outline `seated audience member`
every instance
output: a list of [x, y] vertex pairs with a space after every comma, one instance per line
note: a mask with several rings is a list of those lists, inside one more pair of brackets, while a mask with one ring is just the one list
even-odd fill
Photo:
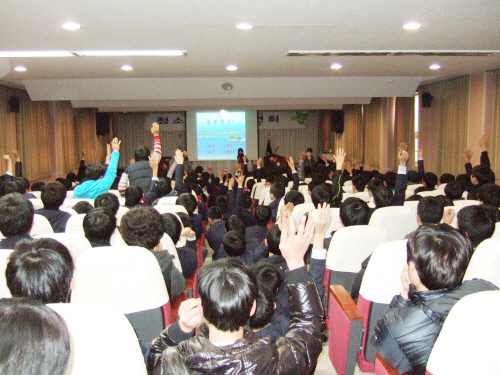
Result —
[[227, 232], [223, 239], [222, 245], [227, 256], [237, 258], [241, 260], [245, 265], [246, 263], [244, 257], [246, 246], [245, 237], [240, 231], [232, 230]]
[[364, 190], [366, 185], [366, 181], [363, 175], [358, 175], [353, 177], [352, 182], [353, 193], [357, 193], [365, 191]]
[[114, 138], [111, 143], [112, 153], [110, 162], [105, 173], [104, 166], [97, 164], [92, 164], [86, 167], [85, 176], [85, 181], [78, 185], [74, 189], [74, 199], [81, 198], [86, 198], [95, 199], [101, 194], [107, 192], [111, 187], [116, 176], [118, 162], [120, 154], [119, 151], [121, 142], [118, 138]]
[[447, 197], [453, 201], [458, 200], [463, 200], [462, 196], [464, 191], [464, 189], [461, 183], [456, 181], [454, 182], [449, 182], [445, 187], [444, 192], [446, 196]]
[[66, 198], [67, 190], [60, 182], [51, 182], [44, 186], [41, 193], [41, 199], [44, 205], [44, 208], [36, 210], [35, 213], [44, 216], [50, 223], [54, 232], [57, 233], [61, 233], [65, 231], [67, 221], [71, 217], [70, 213], [63, 211], [59, 209]]
[[245, 225], [245, 227], [250, 227], [255, 225], [255, 221], [254, 216], [251, 210], [253, 201], [250, 197], [246, 195], [242, 197], [241, 210], [238, 215]]
[[474, 167], [471, 171], [470, 178], [472, 186], [468, 189], [468, 199], [478, 199], [479, 189], [484, 185], [490, 183], [490, 174], [491, 170], [484, 166], [480, 165]]
[[498, 209], [495, 208], [489, 205], [474, 205], [462, 208], [457, 215], [457, 224], [460, 231], [470, 239], [473, 249], [476, 249], [479, 244], [486, 239], [490, 238], [493, 234], [495, 230], [495, 224], [497, 220]]
[[180, 205], [186, 208], [188, 214], [191, 220], [192, 224], [192, 228], [196, 235], [196, 239], [198, 239], [202, 236], [203, 232], [202, 219], [201, 215], [194, 213], [198, 205], [196, 198], [190, 193], [183, 193], [178, 197], [176, 201], [176, 205]]
[[369, 223], [370, 215], [370, 210], [366, 202], [358, 198], [351, 197], [342, 202], [339, 212], [341, 223], [345, 227], [356, 225], [366, 225]]
[[114, 214], [112, 215], [116, 215], [120, 207], [120, 203], [118, 198], [115, 194], [111, 193], [103, 193], [96, 198], [94, 202], [94, 207], [97, 208], [108, 208]]
[[392, 171], [388, 171], [390, 172], [386, 172], [383, 176], [383, 181], [384, 185], [388, 187], [392, 190], [396, 189], [395, 188], [396, 184], [397, 173], [396, 173]]
[[490, 162], [488, 154], [489, 141], [489, 137], [487, 134], [483, 134], [478, 142], [481, 149], [480, 161], [480, 165], [476, 166], [472, 169], [471, 159], [473, 154], [471, 149], [468, 149], [463, 153], [466, 173], [469, 177], [469, 181], [467, 181], [467, 186], [463, 186], [468, 191], [468, 195], [467, 199], [478, 199], [479, 188], [483, 185], [489, 183], [494, 183], [494, 175], [490, 168]]
[[120, 228], [120, 232], [125, 243], [130, 246], [138, 246], [150, 250], [157, 259], [160, 265], [167, 289], [171, 298], [173, 298], [182, 293], [186, 284], [184, 277], [182, 275], [172, 263], [173, 256], [167, 251], [162, 251], [162, 247], [160, 241], [165, 231], [162, 217], [154, 208], [147, 206], [139, 206], [133, 208], [122, 217]]
[[[171, 214], [173, 213], [164, 213], [162, 217], [165, 228], [165, 232], [172, 240], [176, 245], [176, 249], [182, 269], [183, 276], [186, 278], [192, 275], [196, 271], [197, 265], [197, 250], [195, 234], [191, 227], [191, 222], [188, 216], [183, 213]], [[180, 237], [185, 237], [186, 241], [185, 245], [181, 247], [179, 244]]]
[[31, 238], [29, 234], [33, 224], [34, 216], [34, 209], [32, 203], [25, 197], [21, 194], [17, 193], [11, 193], [0, 198], [0, 230], [6, 238], [0, 241], [0, 249], [13, 249], [20, 240]]
[[106, 207], [99, 207], [87, 213], [83, 221], [83, 227], [85, 236], [89, 241], [92, 247], [98, 247], [111, 246], [110, 240], [116, 228], [116, 217], [110, 209]]
[[285, 195], [284, 199], [284, 203], [285, 205], [289, 203], [291, 203], [294, 207], [305, 202], [303, 194], [300, 192], [295, 190], [291, 190]]
[[421, 177], [418, 172], [413, 170], [409, 170], [411, 171], [408, 171], [408, 185], [411, 185], [420, 184], [422, 179], [422, 175]]
[[441, 201], [438, 197], [423, 197], [419, 202], [417, 206], [417, 222], [419, 226], [426, 224], [439, 224], [443, 217], [444, 211], [444, 207]]
[[385, 186], [381, 186], [377, 187], [373, 193], [373, 197], [376, 208], [377, 209], [384, 207], [390, 206], [393, 198], [394, 193], [393, 195], [392, 189], [387, 186], [383, 185]]
[[95, 208], [88, 202], [86, 201], [80, 201], [71, 208], [76, 211], [79, 214], [86, 214]]
[[72, 185], [71, 181], [68, 180], [64, 178], [58, 178], [57, 177], [56, 182], [60, 182], [65, 188], [68, 191], [72, 189]]
[[[186, 373], [204, 372], [209, 373], [242, 374], [308, 374], [313, 372], [321, 349], [324, 326], [322, 307], [315, 285], [306, 271], [303, 259], [309, 243], [312, 238], [312, 221], [304, 231], [304, 220], [296, 236], [295, 230], [284, 233], [281, 248], [289, 269], [284, 278], [290, 294], [290, 308], [293, 317], [285, 337], [277, 340], [270, 337], [258, 338], [254, 333], [244, 330], [255, 311], [255, 301], [258, 297], [255, 277], [240, 262], [230, 259], [219, 260], [203, 267], [198, 273], [197, 288], [201, 299], [184, 301], [179, 310], [180, 320], [163, 331], [152, 349], [154, 357], [154, 372], [161, 372], [166, 375], [175, 373], [170, 365], [172, 361], [181, 365]], [[165, 352], [169, 345], [177, 345], [175, 349]], [[203, 316], [209, 324], [201, 326]], [[193, 337], [194, 329], [198, 329], [198, 334]]]
[[440, 184], [447, 184], [453, 182], [455, 182], [455, 176], [449, 173], [445, 173], [441, 175], [439, 179]]
[[[152, 173], [152, 169], [149, 163], [150, 152], [149, 148], [145, 146], [141, 146], [135, 150], [134, 155], [135, 162], [127, 167], [122, 174], [118, 186], [118, 190], [123, 197], [128, 186], [135, 186], [140, 187], [145, 194], [147, 194], [150, 188]], [[153, 135], [154, 149], [152, 154], [161, 159], [161, 147], [160, 130], [159, 126], [156, 122], [151, 125], [151, 134]]]
[[430, 191], [435, 190], [435, 186], [437, 185], [438, 179], [437, 175], [431, 172], [427, 172], [423, 174], [422, 181], [423, 186], [416, 189], [414, 193], [416, 194], [422, 191]]
[[278, 209], [279, 204], [282, 198], [284, 197], [285, 193], [285, 185], [280, 182], [276, 182], [271, 185], [270, 191], [270, 195], [272, 200], [268, 207], [271, 211], [271, 219], [274, 223], [276, 220]]
[[424, 374], [429, 355], [447, 316], [454, 304], [464, 296], [478, 292], [498, 289], [488, 281], [476, 280], [461, 282], [472, 254], [472, 247], [469, 240], [453, 228], [445, 224], [438, 225], [424, 225], [412, 233], [407, 245], [407, 254], [408, 262], [402, 273], [403, 290], [400, 295], [395, 296], [390, 304], [390, 308], [377, 323], [373, 340], [376, 350], [401, 373]]
[[28, 297], [46, 303], [64, 303], [69, 302], [70, 297], [71, 283], [73, 276], [74, 266], [72, 258], [67, 248], [55, 240], [46, 238], [30, 240], [24, 240], [18, 243], [9, 258], [5, 273], [7, 285], [13, 297]]
[[223, 238], [226, 232], [224, 219], [222, 221], [222, 213], [219, 207], [213, 206], [208, 209], [208, 216], [209, 228], [207, 231], [205, 236], [207, 240], [210, 247], [215, 251], [219, 249], [222, 243]]
[[478, 197], [481, 203], [491, 205], [497, 208], [500, 208], [500, 186], [491, 183], [482, 185], [479, 190]]
[[127, 187], [124, 194], [125, 198], [125, 207], [130, 208], [134, 207], [140, 204], [142, 199], [143, 199], [143, 191], [141, 187], [139, 186], [132, 185], [128, 187]]
[[30, 299], [0, 299], [0, 358], [1, 374], [18, 375], [65, 375], [70, 355], [70, 338], [64, 320], [54, 311], [40, 302]]
[[41, 190], [45, 184], [44, 182], [36, 182], [32, 184], [31, 189], [33, 191], [41, 191]]
[[269, 207], [261, 206], [256, 209], [254, 217], [255, 217], [256, 225], [252, 227], [246, 228], [245, 233], [245, 239], [247, 244], [247, 248], [252, 252], [257, 246], [263, 242], [267, 232], [267, 225], [271, 218], [271, 211]]

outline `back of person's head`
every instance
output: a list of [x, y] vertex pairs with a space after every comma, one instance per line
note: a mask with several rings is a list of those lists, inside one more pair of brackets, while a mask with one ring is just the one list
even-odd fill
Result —
[[275, 199], [281, 199], [285, 194], [285, 185], [282, 183], [280, 182], [276, 182], [272, 184], [270, 189], [270, 193], [274, 195]]
[[66, 175], [66, 179], [73, 183], [77, 181], [77, 175], [75, 173], [71, 172]]
[[70, 353], [70, 338], [64, 320], [54, 311], [40, 302], [30, 299], [20, 298], [0, 299], [0, 358], [0, 365], [1, 373], [7, 375], [63, 375], [66, 371]]
[[413, 170], [409, 170], [411, 171], [408, 171], [408, 181], [415, 184], [419, 184], [421, 182], [422, 178], [418, 172]]
[[471, 175], [471, 176], [476, 178], [478, 183], [478, 184], [482, 185], [483, 184], [489, 183], [491, 178], [491, 169], [485, 166], [479, 165], [472, 168]]
[[255, 277], [242, 263], [233, 258], [226, 258], [211, 263], [202, 267], [199, 272], [197, 280], [197, 290], [202, 302], [204, 316], [210, 324], [214, 326], [219, 330], [227, 332], [232, 332], [237, 331], [248, 324], [254, 300], [257, 298], [257, 290]]
[[342, 222], [345, 227], [356, 225], [366, 225], [369, 223], [370, 215], [370, 210], [366, 202], [358, 198], [353, 197], [349, 197], [341, 204], [340, 209], [340, 218]]
[[374, 203], [375, 201], [376, 208], [380, 208], [385, 207], [390, 205], [392, 200], [393, 194], [392, 189], [387, 186], [385, 186], [381, 185], [383, 186], [378, 186], [373, 193]]
[[45, 209], [53, 210], [57, 210], [63, 203], [66, 198], [67, 192], [65, 187], [59, 182], [51, 182], [42, 187], [41, 198]]
[[178, 242], [180, 238], [182, 230], [182, 223], [178, 220], [181, 220], [175, 215], [171, 213], [165, 213], [161, 215], [164, 226], [165, 233], [171, 238], [174, 244]]
[[323, 185], [316, 186], [312, 192], [311, 198], [314, 205], [316, 208], [318, 205], [322, 205], [325, 203], [330, 204], [332, 199], [332, 193], [330, 189], [326, 184], [321, 184]]
[[273, 295], [277, 295], [283, 280], [280, 271], [277, 266], [270, 262], [262, 260], [252, 266], [251, 271], [254, 275], [256, 279], [262, 282], [268, 288], [269, 288]]
[[257, 289], [256, 308], [254, 314], [251, 316], [248, 324], [250, 328], [254, 330], [258, 330], [263, 328], [270, 323], [274, 313], [275, 309], [275, 299], [274, 295], [270, 289], [261, 281], [257, 279]]
[[90, 242], [101, 241], [109, 242], [116, 228], [116, 223], [117, 221], [114, 213], [107, 207], [103, 206], [92, 210], [84, 217], [83, 223], [83, 227], [85, 236]]
[[36, 182], [32, 184], [31, 189], [33, 191], [41, 191], [41, 190], [45, 184], [44, 182]]
[[95, 199], [94, 204], [95, 208], [99, 208], [102, 207], [107, 208], [112, 211], [115, 216], [119, 210], [120, 204], [118, 197], [115, 194], [111, 193], [104, 193], [100, 195]]
[[73, 276], [74, 266], [72, 258], [67, 248], [55, 240], [46, 238], [19, 241], [15, 249], [10, 255], [5, 273], [8, 287], [13, 297], [27, 297], [35, 299], [45, 303], [55, 303], [68, 302], [71, 281]]
[[378, 187], [383, 185], [383, 178], [379, 176], [381, 176], [382, 175], [377, 175], [371, 179], [367, 184], [366, 188], [373, 194]]
[[157, 183], [157, 191], [158, 197], [163, 197], [167, 195], [172, 191], [171, 180], [170, 178], [162, 177], [160, 177]]
[[383, 180], [386, 186], [392, 189], [394, 189], [396, 184], [397, 173], [392, 171], [389, 171], [385, 173], [383, 177]]
[[248, 191], [252, 191], [254, 184], [255, 186], [256, 180], [254, 179], [249, 179], [247, 183], [247, 187]]
[[97, 180], [104, 176], [105, 170], [104, 166], [100, 164], [91, 164], [86, 167], [85, 172], [85, 180]]
[[195, 197], [190, 193], [183, 193], [178, 197], [176, 201], [176, 205], [180, 205], [186, 208], [187, 211], [189, 216], [192, 216], [197, 207], [197, 202]]
[[462, 186], [464, 190], [469, 186], [471, 185], [471, 183], [470, 176], [466, 174], [459, 174], [456, 178], [456, 182], [459, 182]]
[[222, 243], [225, 251], [231, 257], [235, 257], [243, 255], [244, 251], [245, 251], [246, 243], [244, 234], [239, 231], [235, 230], [231, 230], [226, 233], [223, 239]]
[[405, 199], [405, 201], [420, 201], [423, 197], [421, 195], [415, 194]]
[[305, 202], [303, 194], [300, 192], [295, 190], [291, 190], [285, 195], [284, 199], [284, 203], [285, 205], [291, 202], [294, 206], [296, 206]]
[[485, 204], [489, 204], [497, 208], [500, 208], [500, 186], [493, 184], [488, 183], [481, 186], [478, 195], [479, 200]]
[[451, 206], [455, 206], [454, 205], [453, 201], [449, 198], [443, 195], [440, 195], [436, 196], [440, 201], [443, 207]]
[[143, 197], [143, 191], [141, 187], [139, 186], [129, 185], [125, 191], [125, 206], [130, 207], [134, 207], [140, 203]]
[[449, 182], [445, 187], [444, 191], [446, 196], [452, 200], [456, 200], [461, 199], [464, 191], [464, 187], [463, 186], [460, 182], [456, 181], [454, 182]]
[[437, 175], [431, 172], [425, 172], [422, 179], [423, 184], [429, 189], [431, 189], [433, 190], [437, 184], [438, 180]]
[[422, 224], [439, 224], [443, 216], [444, 211], [444, 207], [441, 200], [437, 197], [427, 196], [429, 197], [423, 197], [419, 202], [417, 208], [417, 214], [419, 217]]
[[222, 219], [222, 213], [219, 207], [217, 206], [213, 206], [209, 208], [207, 212], [208, 218], [212, 220], [218, 220]]
[[366, 179], [361, 175], [357, 175], [352, 178], [352, 183], [358, 192], [363, 192], [365, 188], [366, 184]]
[[135, 150], [134, 155], [135, 161], [138, 162], [136, 161], [148, 160], [149, 156], [150, 156], [150, 152], [149, 148], [145, 146], [140, 146], [142, 147], [139, 147]]
[[453, 182], [455, 182], [455, 176], [449, 173], [445, 173], [441, 175], [439, 179], [440, 184], [447, 184]]
[[71, 208], [76, 211], [79, 214], [86, 214], [95, 208], [88, 202], [86, 201], [80, 201]]
[[407, 244], [407, 260], [413, 262], [421, 282], [428, 290], [436, 290], [446, 288], [453, 288], [461, 284], [462, 279], [472, 254], [472, 249], [471, 242], [462, 234], [447, 224], [426, 224], [421, 226], [411, 234]]
[[222, 195], [218, 195], [215, 202], [216, 204], [220, 209], [223, 214], [225, 214], [227, 210], [228, 206], [228, 201], [226, 196]]
[[242, 200], [242, 208], [246, 210], [249, 210], [252, 206], [253, 201], [251, 197], [247, 196], [244, 196]]
[[0, 230], [4, 236], [8, 237], [12, 236], [28, 234], [30, 231], [33, 223], [34, 215], [34, 209], [32, 204], [26, 197], [19, 193], [11, 193], [0, 198]]
[[255, 211], [254, 217], [256, 222], [256, 225], [262, 226], [266, 226], [269, 222], [271, 218], [272, 214], [272, 213], [269, 207], [265, 206], [259, 206]]
[[120, 232], [126, 244], [130, 246], [138, 246], [143, 247], [149, 250], [153, 250], [158, 244], [164, 233], [163, 221], [161, 215], [153, 208], [149, 206], [138, 206], [129, 210], [122, 218], [120, 225]]
[[324, 173], [320, 172], [316, 172], [318, 173], [314, 173], [312, 176], [311, 182], [315, 182], [317, 185], [324, 184], [325, 182], [325, 177]]
[[312, 193], [317, 186], [321, 185], [322, 184], [315, 181], [311, 181], [308, 185], [308, 191], [309, 191], [311, 195]]
[[231, 215], [225, 222], [226, 232], [233, 231], [237, 231], [243, 234], [244, 235], [245, 234], [245, 230], [246, 228], [244, 223], [241, 219], [241, 218], [236, 215]]
[[72, 182], [65, 178], [57, 178], [56, 181], [61, 183], [65, 188], [68, 191], [72, 189]]
[[495, 230], [496, 217], [492, 211], [483, 205], [474, 205], [462, 208], [457, 215], [457, 219], [458, 229], [469, 237], [474, 249], [484, 240], [491, 237]]
[[6, 196], [4, 195], [15, 193], [22, 194], [24, 194], [19, 191], [20, 190], [19, 185], [14, 181], [4, 181], [0, 186], [0, 196]]
[[278, 226], [279, 225], [275, 224], [267, 231], [266, 236], [267, 244], [269, 252], [275, 255], [281, 255], [281, 251], [279, 248], [280, 241], [281, 235], [281, 231]]
[[22, 194], [24, 194], [28, 189], [29, 191], [29, 182], [26, 178], [22, 177], [15, 177], [14, 180], [18, 187], [18, 192]]
[[176, 214], [179, 218], [184, 228], [192, 228], [193, 226], [191, 218], [186, 213], [182, 212], [177, 212]]

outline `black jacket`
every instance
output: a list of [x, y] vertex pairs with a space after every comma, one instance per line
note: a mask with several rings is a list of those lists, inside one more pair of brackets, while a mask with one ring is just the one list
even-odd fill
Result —
[[451, 308], [464, 296], [478, 292], [499, 289], [487, 281], [475, 279], [471, 281], [467, 281], [455, 288], [421, 292], [416, 291], [412, 285], [409, 294], [409, 301], [398, 295], [393, 298], [389, 309], [377, 323], [372, 341], [375, 348], [383, 357], [401, 373], [424, 374], [431, 350], [439, 334], [443, 324]]
[[[317, 359], [322, 349], [322, 340], [324, 325], [322, 307], [314, 284], [304, 267], [287, 273], [286, 279], [290, 295], [290, 306], [292, 313], [292, 319], [286, 336], [277, 339], [270, 336], [263, 338], [249, 331], [245, 331], [245, 336], [230, 346], [218, 347], [212, 345], [208, 339], [208, 330], [206, 326], [201, 327], [199, 334], [179, 343], [179, 340], [186, 339], [176, 323], [170, 326], [160, 335], [151, 352], [155, 357], [154, 375], [175, 373], [175, 368], [171, 364], [180, 362], [185, 365], [190, 373], [231, 375], [242, 374], [248, 375], [273, 374], [279, 375], [286, 374], [312, 374], [315, 369]], [[175, 349], [164, 351], [169, 346], [177, 345]]]

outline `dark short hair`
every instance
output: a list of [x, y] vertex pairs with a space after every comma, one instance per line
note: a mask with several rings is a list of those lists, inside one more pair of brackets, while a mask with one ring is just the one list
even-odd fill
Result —
[[42, 187], [46, 185], [45, 184], [44, 182], [36, 182], [32, 184], [31, 189], [33, 191], [41, 191]]
[[143, 197], [143, 191], [141, 187], [139, 186], [132, 185], [128, 186], [125, 192], [125, 206], [129, 207], [133, 207], [139, 204], [141, 201]]
[[81, 201], [77, 203], [71, 208], [74, 210], [79, 214], [86, 214], [95, 208], [88, 202], [86, 201]]
[[228, 200], [226, 196], [222, 195], [218, 195], [215, 200], [216, 207], [217, 206], [218, 206], [223, 214], [225, 214], [227, 210], [228, 206]]
[[303, 194], [300, 192], [295, 190], [291, 190], [285, 195], [284, 200], [284, 204], [288, 204], [290, 202], [295, 206], [301, 204], [303, 204], [305, 201]]
[[241, 219], [241, 218], [236, 215], [231, 215], [230, 217], [225, 220], [225, 227], [227, 232], [232, 231], [237, 231], [243, 234], [244, 236], [246, 228], [244, 223]]
[[274, 254], [277, 255], [281, 255], [281, 251], [279, 248], [280, 241], [281, 235], [281, 231], [278, 226], [279, 225], [275, 224], [267, 231], [266, 236], [268, 247], [269, 252]]
[[340, 209], [340, 218], [344, 226], [362, 225], [366, 225], [369, 223], [370, 215], [370, 210], [366, 202], [358, 198], [353, 197], [349, 197], [341, 204]]
[[0, 196], [4, 196], [8, 194], [16, 193], [23, 194], [18, 190], [20, 190], [19, 185], [14, 181], [4, 181], [0, 186]]
[[379, 186], [371, 193], [373, 194], [374, 202], [376, 206], [376, 208], [380, 208], [388, 206], [391, 204], [393, 193], [390, 187], [386, 186]]
[[157, 191], [158, 197], [163, 197], [167, 195], [172, 191], [171, 180], [170, 178], [160, 177], [157, 183]]
[[457, 215], [457, 222], [459, 230], [470, 238], [473, 248], [475, 248], [484, 240], [491, 237], [495, 230], [496, 216], [484, 205], [475, 205], [462, 208]]
[[332, 195], [331, 188], [330, 188], [325, 184], [321, 184], [323, 185], [316, 186], [312, 192], [311, 198], [314, 205], [314, 207], [318, 207], [318, 205], [322, 205], [325, 203], [330, 204], [332, 199]]
[[500, 208], [500, 186], [499, 186], [495, 184], [484, 184], [484, 185], [480, 187], [478, 195], [480, 201], [481, 201], [486, 204], [489, 204], [497, 208], [497, 209]]
[[18, 192], [22, 194], [24, 194], [29, 188], [29, 181], [24, 177], [15, 177], [14, 180], [18, 187]]
[[71, 190], [72, 188], [72, 182], [65, 178], [57, 178], [56, 181], [61, 183], [65, 188], [67, 190]]
[[148, 147], [144, 146], [141, 146], [136, 149], [134, 153], [134, 157], [136, 162], [138, 161], [145, 160], [147, 161], [150, 155], [150, 151]]
[[449, 182], [445, 187], [444, 191], [446, 196], [450, 198], [452, 201], [455, 200], [461, 199], [465, 188], [463, 186], [460, 182], [454, 181], [456, 182]]
[[178, 217], [171, 213], [164, 213], [163, 215], [162, 213], [162, 218], [164, 226], [165, 233], [171, 238], [174, 244], [176, 244], [179, 240], [181, 235], [182, 229], [182, 225]]
[[130, 246], [139, 246], [151, 250], [159, 243], [164, 233], [164, 227], [162, 218], [159, 212], [149, 206], [136, 206], [128, 211], [122, 218], [120, 225], [120, 232], [126, 244]]
[[77, 175], [75, 173], [71, 172], [66, 175], [66, 179], [73, 183], [77, 181]]
[[219, 207], [217, 206], [213, 206], [209, 208], [207, 212], [208, 218], [209, 218], [213, 220], [222, 219], [222, 213]]
[[446, 288], [453, 288], [461, 284], [462, 279], [472, 254], [472, 247], [470, 241], [458, 231], [446, 224], [426, 224], [421, 226], [411, 234], [407, 244], [407, 260], [413, 262], [423, 285], [430, 290], [436, 290]]
[[2, 374], [17, 375], [63, 375], [66, 370], [70, 354], [70, 338], [64, 320], [54, 311], [39, 301], [24, 298], [0, 299], [0, 302], [0, 350], [0, 362], [2, 366]]
[[243, 196], [242, 201], [242, 208], [246, 210], [250, 209], [252, 205], [253, 201], [249, 196]]
[[44, 238], [19, 241], [10, 256], [5, 273], [8, 287], [13, 297], [27, 297], [35, 299], [45, 303], [55, 303], [68, 302], [71, 281], [73, 276], [74, 264], [71, 256], [67, 248], [56, 240]]
[[44, 205], [44, 208], [53, 210], [57, 210], [63, 203], [66, 198], [67, 193], [66, 189], [62, 183], [58, 182], [50, 182], [43, 187], [41, 193], [41, 199]]
[[177, 212], [176, 214], [179, 218], [181, 221], [184, 228], [192, 228], [193, 226], [191, 218], [186, 213], [182, 212]]
[[263, 328], [270, 323], [274, 313], [275, 309], [274, 310], [275, 299], [273, 294], [269, 288], [265, 284], [261, 282], [257, 279], [257, 289], [256, 308], [255, 313], [251, 316], [248, 324], [251, 329], [257, 330]]
[[214, 325], [218, 329], [225, 332], [229, 331], [233, 332], [238, 330], [248, 324], [253, 303], [257, 296], [257, 290], [255, 278], [241, 262], [233, 258], [225, 258], [204, 266], [200, 269], [197, 280], [197, 290], [202, 302], [204, 316], [210, 324]]
[[259, 206], [255, 211], [254, 217], [256, 222], [256, 225], [262, 226], [266, 226], [271, 218], [272, 213], [270, 208], [267, 206]]
[[441, 175], [439, 180], [441, 184], [442, 184], [448, 183], [455, 182], [455, 176], [449, 173], [445, 173]]
[[106, 207], [100, 207], [90, 211], [84, 218], [83, 223], [83, 227], [86, 238], [91, 242], [96, 241], [110, 241], [111, 237], [116, 229], [116, 217], [110, 209]]
[[313, 149], [312, 151], [312, 147], [311, 149], [310, 147], [306, 149], [306, 152], [311, 152], [312, 154]]
[[460, 183], [462, 186], [464, 190], [469, 186], [471, 185], [471, 183], [470, 176], [466, 174], [459, 174], [456, 178], [456, 182]]
[[195, 197], [190, 193], [183, 193], [178, 197], [176, 201], [176, 205], [180, 205], [186, 208], [187, 212], [189, 216], [192, 216], [197, 207], [197, 201]]
[[5, 237], [27, 234], [30, 232], [33, 223], [34, 215], [34, 209], [32, 204], [26, 197], [19, 193], [11, 193], [0, 198], [0, 230]]
[[383, 186], [383, 178], [379, 176], [381, 176], [382, 175], [377, 175], [371, 179], [367, 184], [366, 188], [373, 193], [374, 193], [377, 187], [382, 186]]
[[113, 212], [113, 215], [116, 215], [120, 207], [120, 203], [118, 198], [115, 194], [111, 193], [107, 192], [109, 193], [104, 193], [99, 195], [95, 200], [94, 203], [94, 207], [97, 208], [103, 207], [107, 208]]
[[355, 186], [358, 192], [363, 192], [367, 183], [365, 178], [361, 175], [357, 175], [352, 178], [352, 182], [353, 186]]
[[106, 170], [104, 166], [100, 164], [91, 164], [86, 167], [85, 172], [85, 180], [97, 180], [104, 176]]
[[279, 268], [274, 264], [270, 262], [265, 260], [261, 260], [252, 266], [251, 271], [257, 280], [261, 282], [275, 295], [277, 294], [282, 284], [283, 280]]
[[411, 171], [408, 171], [408, 181], [414, 183], [414, 184], [418, 184], [421, 182], [422, 178], [418, 172], [413, 170], [409, 170]]
[[471, 174], [472, 176], [477, 178], [479, 184], [485, 184], [490, 182], [491, 176], [491, 169], [487, 167], [482, 165], [479, 165], [472, 168]]
[[244, 233], [243, 235], [240, 231], [232, 230], [226, 233], [223, 239], [222, 243], [225, 251], [231, 257], [235, 257], [243, 255], [245, 251], [246, 243]]
[[270, 193], [274, 195], [276, 199], [281, 199], [285, 194], [285, 185], [281, 182], [275, 182], [271, 185], [270, 192]]
[[417, 213], [420, 219], [423, 224], [439, 224], [443, 216], [444, 211], [444, 207], [441, 200], [437, 197], [428, 196], [422, 198], [419, 202], [417, 206]]
[[431, 172], [425, 172], [423, 176], [422, 181], [428, 189], [433, 190], [437, 184], [438, 180], [437, 175]]
[[393, 171], [388, 171], [383, 175], [383, 179], [386, 184], [389, 188], [394, 189], [396, 184], [397, 173]]

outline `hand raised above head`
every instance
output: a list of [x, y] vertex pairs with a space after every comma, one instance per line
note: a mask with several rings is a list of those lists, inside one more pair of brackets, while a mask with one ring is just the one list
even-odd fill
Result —
[[177, 149], [174, 155], [174, 159], [177, 164], [179, 165], [183, 165], [184, 161], [184, 155], [182, 150], [178, 149]]
[[195, 329], [199, 328], [203, 321], [203, 310], [200, 298], [194, 299], [193, 298], [184, 301], [180, 304], [178, 312], [179, 318], [179, 325], [182, 331], [188, 333]]
[[111, 147], [113, 152], [114, 151], [119, 152], [121, 143], [121, 142], [122, 141], [115, 137], [111, 142]]
[[309, 219], [306, 226], [306, 217], [302, 218], [300, 223], [298, 232], [295, 234], [295, 220], [291, 216], [281, 230], [280, 244], [279, 247], [283, 256], [286, 261], [290, 271], [304, 266], [304, 256], [313, 237], [314, 231], [314, 226], [312, 220]]

